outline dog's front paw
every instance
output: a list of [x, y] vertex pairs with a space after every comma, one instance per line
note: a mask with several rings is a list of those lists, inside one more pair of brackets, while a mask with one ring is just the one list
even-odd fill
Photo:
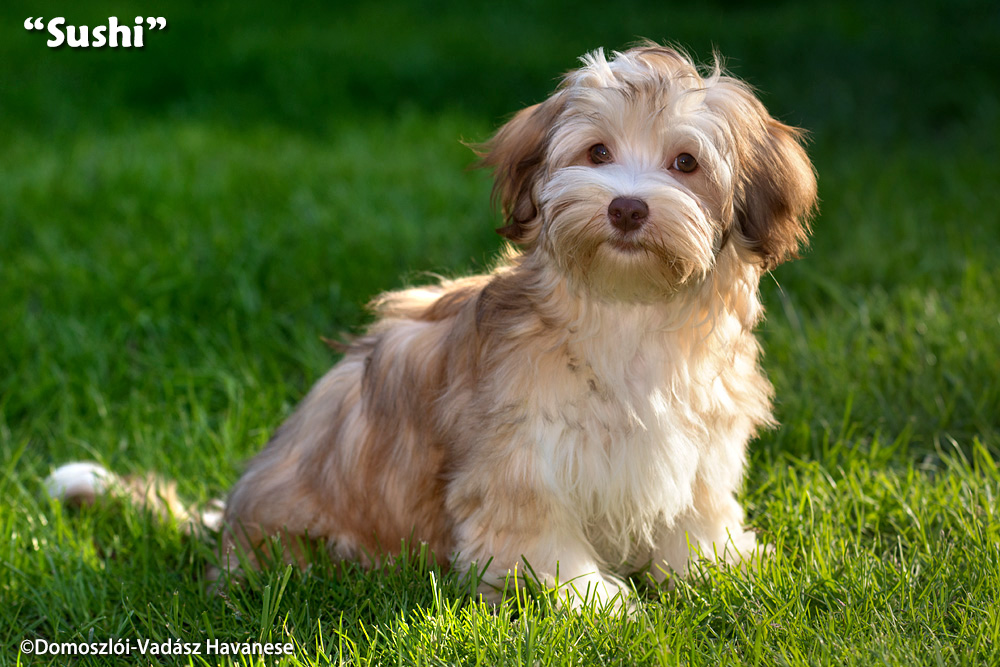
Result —
[[661, 542], [659, 550], [654, 555], [649, 574], [658, 585], [666, 582], [668, 586], [672, 586], [672, 577], [677, 576], [683, 577], [699, 563], [738, 567], [745, 572], [759, 565], [763, 558], [775, 550], [773, 545], [759, 542], [756, 533], [742, 528], [737, 530], [721, 529], [715, 532], [715, 539], [693, 539], [689, 533], [673, 535]]
[[490, 568], [483, 572], [477, 591], [488, 603], [499, 604], [504, 597], [519, 596], [521, 591], [531, 591], [529, 595], [551, 596], [557, 605], [576, 611], [589, 607], [597, 610], [630, 611], [634, 609], [634, 597], [631, 589], [626, 582], [604, 574], [598, 570], [595, 563], [593, 570], [572, 572], [562, 571], [557, 574], [536, 571], [529, 566], [523, 568], [516, 566], [506, 570]]
[[634, 598], [631, 594], [631, 590], [625, 582], [614, 578], [603, 576], [599, 573], [586, 574], [561, 583], [555, 588], [561, 602], [571, 609], [578, 610], [589, 607], [602, 611], [606, 610], [618, 612], [623, 610], [629, 612], [634, 610]]
[[752, 559], [767, 547], [758, 544], [756, 533], [748, 530], [728, 535], [728, 539], [721, 545], [716, 544], [716, 560], [732, 564], [738, 564]]

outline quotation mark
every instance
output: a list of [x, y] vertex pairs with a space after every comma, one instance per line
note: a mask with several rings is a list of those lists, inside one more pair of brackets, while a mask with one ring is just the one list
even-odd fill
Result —
[[[149, 30], [160, 29], [164, 29], [166, 26], [166, 19], [162, 17], [147, 17], [146, 22]], [[139, 24], [141, 17], [136, 17], [136, 24]]]
[[44, 22], [43, 17], [38, 17], [36, 20], [30, 17], [25, 20], [24, 24], [24, 28], [29, 31], [34, 30], [42, 30], [44, 27]]

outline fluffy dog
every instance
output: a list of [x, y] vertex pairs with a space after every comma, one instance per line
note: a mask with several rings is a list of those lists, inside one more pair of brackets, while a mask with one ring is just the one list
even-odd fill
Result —
[[760, 349], [751, 331], [763, 315], [757, 287], [762, 274], [795, 254], [807, 237], [817, 184], [798, 131], [773, 119], [745, 84], [722, 73], [719, 64], [702, 72], [678, 50], [648, 44], [606, 57], [602, 49], [586, 55], [548, 100], [520, 111], [481, 148], [481, 163], [495, 170], [494, 196], [501, 206], [510, 247], [492, 273], [382, 295], [373, 305], [378, 319], [315, 386], [235, 485], [227, 502], [222, 540], [223, 557], [234, 562], [237, 549], [253, 561], [257, 546], [273, 535], [283, 536], [294, 556], [305, 540], [320, 540], [336, 558], [368, 560], [398, 551], [403, 542], [424, 542], [442, 563], [482, 572], [484, 589], [492, 590], [526, 565], [547, 585], [564, 586], [573, 605], [588, 596], [606, 602], [627, 591], [621, 577], [649, 564], [655, 578], [685, 573], [696, 554], [737, 564], [756, 552], [757, 543], [736, 497], [743, 476], [746, 444], [759, 428], [771, 425], [772, 388], [759, 366]]

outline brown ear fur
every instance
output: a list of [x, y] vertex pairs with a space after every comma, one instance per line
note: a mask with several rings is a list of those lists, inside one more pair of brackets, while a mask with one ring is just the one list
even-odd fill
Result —
[[562, 96], [557, 95], [544, 102], [521, 110], [477, 151], [481, 158], [479, 165], [494, 168], [494, 183], [492, 196], [495, 204], [499, 200], [505, 223], [497, 232], [514, 242], [526, 247], [532, 245], [538, 234], [538, 211], [534, 196], [533, 189], [543, 165], [552, 127], [563, 107]]
[[783, 124], [771, 118], [766, 118], [764, 132], [752, 143], [743, 157], [742, 175], [736, 194], [736, 221], [751, 250], [761, 256], [763, 269], [769, 270], [786, 260], [797, 257], [799, 246], [806, 242], [810, 231], [809, 219], [816, 204], [817, 193], [816, 178], [811, 164], [801, 144], [802, 131]]

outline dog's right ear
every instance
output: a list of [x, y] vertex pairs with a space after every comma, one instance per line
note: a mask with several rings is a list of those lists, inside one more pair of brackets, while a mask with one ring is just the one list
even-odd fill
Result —
[[534, 190], [542, 169], [555, 120], [563, 109], [562, 96], [557, 94], [544, 102], [521, 110], [488, 141], [477, 149], [480, 159], [478, 166], [494, 168], [494, 183], [492, 197], [494, 204], [499, 202], [505, 225], [496, 230], [504, 237], [526, 248], [532, 246], [537, 238], [540, 224]]

